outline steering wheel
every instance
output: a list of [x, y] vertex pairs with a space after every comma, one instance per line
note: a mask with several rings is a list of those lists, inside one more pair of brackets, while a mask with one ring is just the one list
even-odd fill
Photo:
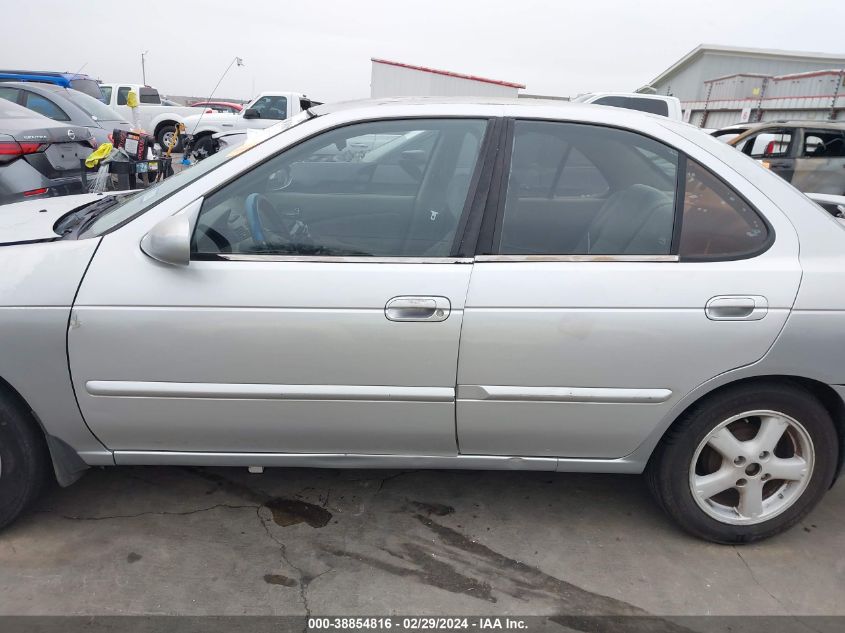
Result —
[[258, 193], [252, 193], [246, 198], [245, 205], [245, 212], [249, 230], [254, 241], [258, 244], [265, 247], [267, 243], [266, 236], [266, 231], [261, 218], [262, 212], [273, 214], [278, 213], [271, 201], [265, 196]]
[[261, 248], [266, 249], [268, 245], [268, 232], [273, 239], [280, 235], [290, 245], [301, 247], [311, 247], [313, 243], [308, 225], [299, 218], [299, 208], [293, 214], [281, 214], [267, 197], [258, 193], [248, 195], [245, 201], [245, 213], [249, 230], [254, 242]]

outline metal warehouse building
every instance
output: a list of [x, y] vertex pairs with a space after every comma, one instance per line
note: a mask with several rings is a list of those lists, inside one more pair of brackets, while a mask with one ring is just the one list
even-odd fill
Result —
[[372, 58], [371, 96], [375, 98], [397, 96], [509, 97], [516, 98], [519, 90], [526, 88], [523, 84], [480, 77], [382, 59]]
[[780, 119], [809, 119], [822, 120], [845, 119], [845, 55], [727, 47], [714, 45], [700, 45], [638, 91], [677, 96], [681, 100], [685, 119], [698, 127], [716, 128], [738, 122]]

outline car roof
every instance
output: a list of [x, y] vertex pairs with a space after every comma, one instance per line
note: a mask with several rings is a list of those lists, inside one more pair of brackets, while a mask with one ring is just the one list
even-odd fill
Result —
[[574, 98], [577, 99], [585, 98], [586, 99], [595, 97], [598, 98], [608, 96], [613, 96], [628, 97], [648, 99], [663, 101], [671, 100], [677, 98], [669, 95], [664, 95], [644, 93], [620, 92], [597, 92], [585, 93]]
[[790, 121], [784, 120], [782, 121], [768, 121], [752, 124], [748, 129], [729, 141], [728, 144], [734, 146], [751, 136], [763, 130], [775, 128], [786, 128], [795, 129], [802, 128], [825, 129], [845, 131], [845, 122], [808, 120], [796, 120]]
[[749, 131], [754, 130], [763, 129], [767, 127], [780, 127], [801, 128], [810, 127], [814, 128], [835, 129], [840, 130], [845, 129], [845, 121], [802, 120], [772, 120], [770, 121], [765, 121], [748, 124], [751, 127]]
[[191, 106], [199, 104], [217, 104], [231, 106], [243, 106], [241, 104], [234, 102], [215, 100], [201, 100], [192, 102]]
[[[639, 128], [648, 122], [663, 125], [667, 117], [630, 109], [576, 102], [536, 98], [474, 97], [451, 97], [434, 96], [430, 97], [390, 97], [321, 104], [308, 109], [314, 116], [339, 115], [346, 119], [357, 118], [398, 118], [406, 114], [413, 117], [428, 116], [447, 116], [517, 117], [581, 122]], [[699, 133], [698, 128], [683, 124]]]
[[30, 90], [41, 90], [64, 95], [69, 88], [51, 83], [29, 81], [25, 82], [17, 81], [12, 82], [3, 82], [3, 86], [10, 86]]
[[476, 105], [479, 114], [486, 114], [490, 106], [522, 106], [528, 108], [534, 106], [565, 109], [570, 108], [587, 108], [591, 109], [605, 107], [566, 101], [536, 98], [475, 97], [471, 98], [465, 97], [421, 96], [417, 97], [388, 97], [354, 100], [321, 104], [310, 109], [316, 116], [337, 112], [402, 106], [413, 107], [429, 106], [448, 109], [449, 106], [454, 106], [456, 111], [464, 112]]

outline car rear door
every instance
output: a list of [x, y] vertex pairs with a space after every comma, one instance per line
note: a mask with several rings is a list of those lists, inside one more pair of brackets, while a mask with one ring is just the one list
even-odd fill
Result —
[[795, 169], [792, 184], [802, 191], [810, 193], [824, 193], [838, 195], [845, 195], [845, 129], [805, 128], [803, 132], [798, 156], [795, 161]]
[[[715, 375], [760, 359], [773, 343], [789, 313], [800, 281], [797, 238], [790, 224], [765, 196], [686, 140], [673, 138], [685, 151], [634, 131], [582, 123], [518, 120], [514, 124], [510, 164], [503, 169], [501, 203], [488, 208], [465, 308], [458, 368], [457, 424], [460, 453], [583, 458], [618, 458], [629, 454], [645, 439], [679, 399]], [[583, 191], [560, 185], [573, 180], [569, 166], [576, 167]], [[572, 164], [570, 158], [577, 149], [581, 158]], [[659, 128], [652, 126], [648, 133], [659, 136]]]
[[[166, 266], [138, 252], [133, 223], [105, 237], [79, 291], [69, 338], [69, 358], [79, 403], [89, 427], [124, 460], [129, 452], [168, 451], [235, 453], [306, 453], [455, 456], [455, 391], [458, 343], [473, 260], [452, 255], [465, 211], [480, 190], [462, 176], [458, 157], [465, 154], [469, 171], [477, 170], [487, 121], [481, 117], [368, 122], [326, 131], [230, 179], [201, 199], [190, 266]], [[397, 132], [433, 132], [439, 138], [414, 174], [413, 186], [380, 182], [378, 187], [359, 178], [353, 193], [347, 180], [326, 174], [312, 187], [297, 181], [298, 165], [325, 146], [345, 146], [351, 138]], [[365, 156], [349, 155], [347, 160], [366, 166]], [[369, 222], [375, 213], [391, 221]]]

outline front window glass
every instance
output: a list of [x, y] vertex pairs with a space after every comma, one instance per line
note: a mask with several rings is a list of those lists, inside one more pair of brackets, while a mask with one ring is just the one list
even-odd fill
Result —
[[264, 96], [257, 100], [251, 107], [259, 113], [261, 119], [274, 119], [281, 120], [286, 118], [287, 112], [287, 99], [283, 96]]
[[103, 96], [103, 100], [106, 104], [110, 103], [111, 99], [112, 91], [112, 86], [101, 86], [100, 89]]
[[118, 88], [117, 99], [117, 105], [126, 105], [127, 103], [128, 95], [131, 89], [132, 88], [124, 86]]
[[768, 158], [785, 157], [789, 155], [789, 150], [791, 143], [792, 136], [791, 132], [784, 130], [768, 130], [752, 136], [738, 143], [736, 147], [746, 154], [758, 159], [763, 158]]
[[247, 140], [247, 143], [230, 147], [209, 157], [187, 169], [134, 194], [128, 195], [118, 204], [109, 208], [95, 220], [79, 235], [80, 239], [99, 236], [128, 221], [144, 213], [162, 201], [233, 158], [274, 136], [307, 121], [311, 117], [305, 112], [284, 122], [277, 124]]
[[448, 257], [468, 193], [486, 122], [479, 120], [441, 119], [365, 122], [329, 131], [288, 150], [243, 175], [205, 199], [193, 239], [193, 252], [204, 257], [223, 253], [315, 256]]
[[649, 138], [627, 131], [598, 126], [555, 122], [517, 121], [498, 252], [502, 254], [553, 255], [603, 254], [610, 255], [661, 255], [670, 253], [674, 216], [674, 205], [678, 155], [676, 151]]

